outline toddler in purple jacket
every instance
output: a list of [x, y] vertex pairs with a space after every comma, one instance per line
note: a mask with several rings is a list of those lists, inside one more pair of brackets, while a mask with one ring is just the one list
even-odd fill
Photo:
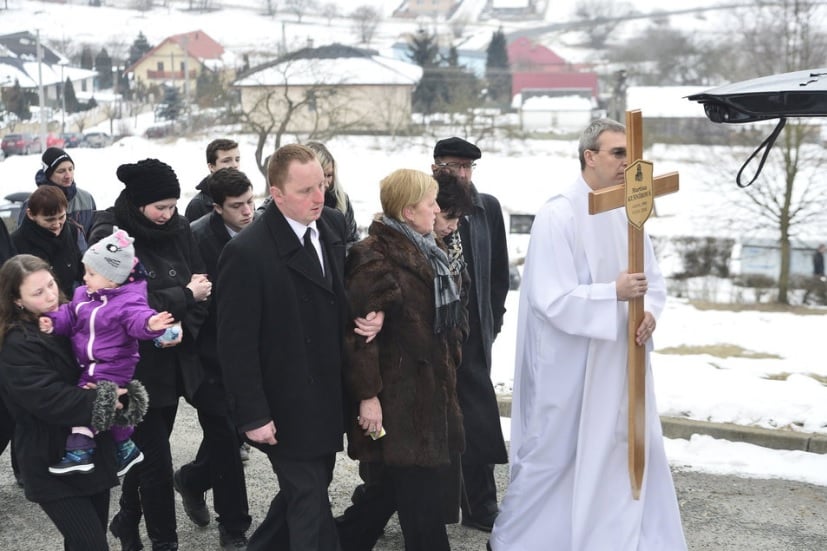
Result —
[[[139, 340], [149, 340], [160, 336], [175, 323], [172, 315], [167, 312], [158, 313], [148, 306], [146, 280], [134, 278], [133, 269], [137, 263], [132, 239], [124, 230], [114, 227], [113, 234], [88, 248], [83, 257], [85, 285], [77, 288], [70, 303], [61, 305], [59, 310], [41, 318], [40, 327], [44, 332], [70, 337], [74, 354], [82, 370], [78, 386], [87, 387], [102, 381], [109, 381], [120, 387], [129, 387], [130, 411], [142, 411], [133, 415], [121, 415], [122, 422], [111, 428], [118, 450], [118, 476], [123, 475], [133, 466], [143, 460], [143, 454], [130, 439], [135, 425], [142, 418], [147, 406], [146, 392], [141, 385], [132, 379], [139, 356]], [[73, 427], [67, 439], [65, 454], [61, 461], [49, 467], [51, 474], [91, 473], [94, 469], [93, 455], [95, 446], [94, 433], [91, 427]]]

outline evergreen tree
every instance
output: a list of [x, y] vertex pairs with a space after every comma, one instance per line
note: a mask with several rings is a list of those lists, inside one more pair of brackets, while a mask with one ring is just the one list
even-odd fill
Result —
[[512, 96], [512, 79], [507, 51], [507, 45], [505, 35], [501, 28], [493, 33], [491, 41], [487, 49], [486, 68], [486, 77], [488, 84], [488, 95], [489, 99], [497, 103], [506, 104], [510, 104]]
[[463, 111], [469, 108], [478, 106], [481, 86], [478, 78], [459, 63], [456, 47], [451, 46], [447, 61], [447, 66], [443, 70], [444, 79], [446, 83], [447, 101], [449, 109], [453, 111]]
[[183, 110], [183, 100], [180, 92], [177, 87], [171, 86], [166, 86], [164, 89], [163, 99], [164, 107], [160, 110], [159, 115], [162, 118], [168, 120], [177, 120], [179, 117]]
[[127, 61], [127, 66], [131, 66], [153, 48], [149, 43], [145, 35], [141, 32], [139, 32], [138, 36], [130, 47], [128, 60]]
[[423, 75], [413, 94], [413, 105], [415, 110], [425, 113], [432, 113], [437, 111], [449, 102], [450, 93], [444, 72], [439, 66], [439, 49], [436, 36], [427, 32], [424, 28], [419, 28], [409, 43], [407, 55], [414, 63], [423, 68]]
[[123, 71], [118, 70], [116, 75], [117, 83], [117, 93], [125, 100], [130, 101], [133, 99], [134, 93], [132, 86], [132, 82], [129, 77], [128, 74]]
[[98, 73], [97, 81], [99, 89], [109, 89], [113, 87], [113, 67], [112, 60], [105, 48], [103, 48], [95, 58], [95, 69]]
[[92, 70], [94, 69], [94, 63], [93, 56], [91, 48], [88, 45], [83, 47], [82, 52], [81, 50], [80, 66], [85, 69]]
[[32, 116], [29, 106], [29, 102], [17, 79], [14, 84], [12, 87], [3, 89], [3, 101], [8, 111], [15, 114], [19, 120], [29, 120]]
[[64, 86], [64, 99], [66, 111], [69, 113], [75, 113], [80, 111], [79, 104], [72, 81], [67, 76]]
[[217, 107], [221, 106], [225, 95], [225, 91], [218, 73], [212, 71], [204, 70], [197, 76], [195, 93], [196, 103], [202, 107]]
[[411, 38], [408, 48], [407, 54], [410, 60], [424, 69], [430, 66], [436, 65], [439, 53], [439, 49], [435, 35], [429, 33], [421, 26]]

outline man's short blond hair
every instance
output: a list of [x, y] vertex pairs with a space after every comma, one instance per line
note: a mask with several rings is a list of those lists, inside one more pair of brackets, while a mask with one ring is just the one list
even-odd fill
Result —
[[297, 144], [290, 144], [282, 146], [271, 155], [267, 164], [268, 180], [270, 186], [278, 188], [283, 191], [288, 177], [290, 164], [295, 161], [301, 164], [306, 164], [317, 159], [315, 152], [311, 149], [303, 145]]

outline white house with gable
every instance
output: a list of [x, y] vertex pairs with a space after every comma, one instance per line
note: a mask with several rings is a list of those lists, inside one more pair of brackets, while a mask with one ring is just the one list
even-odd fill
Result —
[[239, 76], [233, 84], [241, 93], [241, 101], [244, 112], [266, 119], [277, 120], [289, 119], [286, 131], [304, 133], [319, 131], [396, 133], [407, 129], [411, 125], [412, 94], [422, 75], [422, 69], [418, 66], [401, 60], [380, 56], [377, 52], [336, 44], [314, 48], [305, 48], [254, 68]]

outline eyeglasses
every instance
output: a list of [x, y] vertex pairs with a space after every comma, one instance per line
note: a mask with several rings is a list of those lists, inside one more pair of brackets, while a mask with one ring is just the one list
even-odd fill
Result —
[[435, 165], [440, 168], [447, 168], [453, 171], [457, 171], [461, 170], [470, 171], [474, 169], [477, 165], [475, 162], [467, 162], [463, 163], [457, 162], [440, 162]]
[[621, 148], [617, 148], [613, 148], [608, 150], [592, 149], [589, 150], [596, 152], [606, 151], [616, 159], [621, 160], [627, 158], [627, 152], [626, 148]]

